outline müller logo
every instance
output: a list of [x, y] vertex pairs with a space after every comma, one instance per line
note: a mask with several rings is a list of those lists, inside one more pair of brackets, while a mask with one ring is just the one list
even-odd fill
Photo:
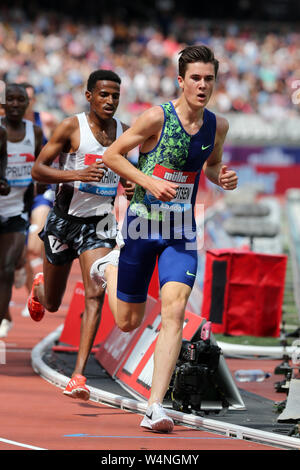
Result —
[[156, 164], [153, 172], [153, 176], [157, 178], [159, 178], [173, 182], [187, 184], [194, 184], [195, 180], [196, 172], [186, 171], [182, 171], [170, 169], [158, 164]]
[[175, 182], [184, 183], [187, 181], [188, 176], [185, 175], [181, 172], [175, 172], [173, 173], [165, 172], [164, 178], [167, 180]]

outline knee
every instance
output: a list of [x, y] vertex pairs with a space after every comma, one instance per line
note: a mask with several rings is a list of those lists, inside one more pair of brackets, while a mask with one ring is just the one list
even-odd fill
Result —
[[60, 306], [60, 302], [58, 303], [51, 301], [48, 302], [46, 301], [44, 306], [46, 310], [52, 313], [54, 313], [58, 311]]
[[186, 303], [184, 299], [176, 299], [166, 305], [162, 306], [161, 317], [162, 315], [162, 327], [167, 327], [175, 329], [182, 329], [184, 318], [185, 313]]
[[116, 319], [117, 326], [124, 332], [130, 332], [134, 330], [140, 326], [142, 320], [138, 318], [135, 317], [131, 318], [130, 317], [128, 318]]
[[43, 303], [44, 306], [46, 310], [52, 313], [54, 313], [58, 311], [61, 304], [61, 299], [47, 296], [46, 292], [44, 292]]

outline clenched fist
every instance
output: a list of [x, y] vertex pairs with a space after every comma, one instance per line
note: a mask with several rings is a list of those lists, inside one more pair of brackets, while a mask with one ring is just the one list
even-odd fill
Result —
[[219, 185], [225, 190], [232, 190], [236, 188], [238, 183], [238, 178], [236, 172], [233, 170], [229, 170], [228, 171], [227, 166], [223, 165], [220, 171], [219, 176]]
[[87, 167], [81, 170], [77, 170], [78, 176], [78, 181], [87, 182], [97, 182], [101, 181], [102, 178], [104, 173], [107, 169], [102, 161], [98, 161], [94, 163], [93, 163]]

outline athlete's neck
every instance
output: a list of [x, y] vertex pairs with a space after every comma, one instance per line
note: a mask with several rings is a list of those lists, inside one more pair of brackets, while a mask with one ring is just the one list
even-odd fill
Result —
[[173, 104], [177, 114], [182, 124], [188, 133], [193, 134], [199, 130], [203, 123], [204, 107], [199, 108], [199, 107], [196, 108], [190, 105], [186, 100], [183, 95], [181, 97], [173, 101]]
[[8, 118], [7, 117], [7, 116], [3, 118], [2, 123], [3, 123], [5, 127], [10, 128], [16, 131], [22, 130], [24, 129], [24, 125], [23, 118], [20, 120], [12, 120]]
[[96, 130], [107, 131], [110, 127], [114, 121], [113, 117], [112, 117], [108, 119], [103, 119], [96, 114], [95, 113], [89, 112], [87, 115], [87, 119], [90, 126]]

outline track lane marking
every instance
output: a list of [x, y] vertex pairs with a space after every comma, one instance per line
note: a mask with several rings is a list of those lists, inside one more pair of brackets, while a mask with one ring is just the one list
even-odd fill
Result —
[[0, 437], [0, 442], [2, 442], [13, 445], [17, 446], [22, 447], [28, 448], [34, 450], [46, 450], [48, 449], [41, 448], [27, 444], [22, 443], [15, 441], [10, 440], [3, 438]]

